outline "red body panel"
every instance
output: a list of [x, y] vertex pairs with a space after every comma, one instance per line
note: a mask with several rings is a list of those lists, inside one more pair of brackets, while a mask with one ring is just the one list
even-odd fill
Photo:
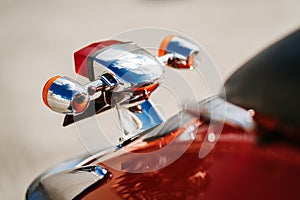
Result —
[[[205, 157], [201, 159], [198, 156], [200, 148], [207, 133], [208, 125], [200, 125], [195, 139], [184, 154], [174, 162], [166, 167], [156, 171], [143, 173], [130, 173], [114, 169], [109, 166], [114, 166], [121, 165], [124, 170], [128, 167], [148, 166], [155, 165], [160, 159], [168, 160], [168, 156], [182, 150], [181, 147], [186, 145], [184, 141], [176, 141], [176, 138], [180, 136], [183, 130], [180, 128], [174, 131], [170, 135], [148, 142], [143, 146], [132, 144], [125, 147], [128, 152], [117, 156], [113, 156], [109, 160], [99, 164], [105, 166], [112, 174], [111, 180], [87, 194], [83, 199], [89, 200], [104, 199], [206, 199], [214, 200], [219, 199], [274, 199], [298, 199], [300, 195], [299, 187], [300, 185], [300, 163], [299, 150], [288, 144], [282, 143], [276, 143], [269, 145], [257, 145], [255, 139], [255, 133], [249, 134], [237, 129], [225, 127], [217, 143], [211, 152]], [[161, 154], [156, 154], [159, 156], [145, 156], [144, 160], [139, 159], [137, 155], [129, 152], [141, 153], [151, 152], [163, 147], [172, 141], [176, 142], [175, 148], [169, 148], [167, 153]], [[192, 123], [197, 123], [197, 121], [192, 121]]]

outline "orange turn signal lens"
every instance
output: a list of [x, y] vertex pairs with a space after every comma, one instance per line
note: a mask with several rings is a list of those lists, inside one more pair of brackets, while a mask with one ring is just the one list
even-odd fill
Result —
[[42, 97], [44, 102], [46, 106], [50, 107], [48, 103], [48, 99], [47, 98], [49, 89], [54, 81], [61, 77], [62, 76], [56, 76], [52, 77], [52, 78], [48, 80], [44, 86], [42, 93]]
[[172, 39], [173, 39], [174, 35], [170, 35], [168, 36], [161, 42], [158, 52], [158, 56], [161, 57], [159, 56], [163, 56], [167, 53], [166, 52], [167, 47]]

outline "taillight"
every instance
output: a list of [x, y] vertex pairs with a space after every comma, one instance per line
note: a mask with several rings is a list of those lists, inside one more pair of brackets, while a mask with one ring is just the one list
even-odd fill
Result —
[[93, 60], [93, 59], [97, 54], [98, 51], [109, 46], [120, 43], [120, 41], [112, 40], [108, 40], [106, 41], [105, 41], [93, 43], [75, 52], [74, 55], [75, 69], [76, 73], [92, 80], [94, 79], [93, 74], [93, 62], [89, 62], [89, 60]]

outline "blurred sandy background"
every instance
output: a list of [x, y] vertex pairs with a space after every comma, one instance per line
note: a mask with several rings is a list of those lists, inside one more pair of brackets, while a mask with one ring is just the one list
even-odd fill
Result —
[[74, 71], [72, 53], [77, 49], [91, 42], [107, 38], [122, 31], [139, 27], [164, 27], [174, 29], [187, 35], [204, 46], [218, 66], [224, 79], [230, 75], [234, 70], [248, 58], [275, 40], [300, 26], [300, 0], [253, 0], [249, 1], [233, 0], [184, 0], [95, 0], [77, 1], [0, 0], [0, 84], [1, 89], [0, 108], [0, 199], [23, 199], [27, 187], [36, 176], [49, 167], [67, 158], [75, 156], [85, 151], [73, 126], [65, 128], [61, 127], [62, 116], [50, 111], [43, 104], [41, 98], [41, 91], [44, 84], [49, 77], [59, 74], [70, 76], [75, 76]]

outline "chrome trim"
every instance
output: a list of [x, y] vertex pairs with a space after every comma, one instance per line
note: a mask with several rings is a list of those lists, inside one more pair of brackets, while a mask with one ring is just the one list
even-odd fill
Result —
[[84, 154], [80, 156], [78, 156], [75, 158], [67, 160], [53, 167], [46, 171], [34, 180], [30, 185], [27, 190], [26, 195], [26, 199], [29, 200], [49, 200], [50, 198], [48, 194], [43, 187], [40, 182], [41, 178], [55, 174], [63, 171], [72, 169], [78, 166], [79, 168], [81, 162], [91, 156], [90, 154]]
[[123, 141], [133, 137], [144, 131], [163, 123], [165, 120], [161, 115], [154, 105], [151, 100], [147, 100], [142, 103], [138, 105], [139, 109], [133, 109], [120, 106], [121, 107], [117, 107], [118, 114], [119, 120], [123, 134], [123, 138], [122, 139]]
[[99, 166], [94, 165], [92, 166], [87, 166], [81, 167], [74, 169], [61, 172], [42, 179], [41, 183], [45, 189], [51, 196], [53, 200], [69, 200], [73, 199], [80, 194], [97, 182], [103, 179], [108, 175], [108, 171], [104, 168]]
[[143, 85], [148, 83], [152, 83], [156, 81], [160, 81], [163, 77], [164, 73], [164, 65], [156, 59], [157, 58], [131, 41], [130, 42], [117, 44], [113, 46], [102, 51], [95, 56], [93, 64], [95, 69], [95, 67], [100, 68], [100, 73], [108, 72], [112, 73], [118, 77], [124, 84], [123, 86], [119, 88], [116, 92], [127, 90], [135, 86]]
[[52, 110], [58, 112], [58, 113], [71, 114], [75, 114], [83, 112], [85, 110], [89, 103], [89, 96], [85, 88], [75, 80], [71, 78], [65, 77], [60, 77], [53, 82], [48, 91], [47, 98], [49, 106]]
[[69, 200], [73, 199], [82, 195], [90, 188], [97, 183], [99, 183], [105, 179], [110, 177], [110, 173], [104, 168], [98, 165], [92, 165], [90, 166], [83, 166], [55, 173], [43, 175], [30, 186], [27, 192], [26, 199], [31, 200]]
[[185, 38], [178, 36], [174, 36], [171, 40], [166, 49], [167, 53], [168, 52], [174, 53], [176, 57], [184, 59], [186, 59], [191, 55], [196, 53], [199, 52], [200, 48], [194, 43], [186, 38]]
[[[166, 51], [166, 54], [159, 57], [157, 58], [162, 62], [166, 65], [166, 66], [176, 68], [188, 68], [192, 69], [197, 67], [198, 63], [193, 61], [196, 57], [196, 59], [200, 59], [195, 56], [199, 54], [200, 48], [198, 45], [187, 39], [179, 36], [173, 36], [169, 43], [164, 50]], [[192, 60], [192, 63], [189, 62]]]
[[255, 127], [255, 123], [253, 117], [254, 111], [249, 109], [249, 111], [228, 102], [218, 96], [214, 96], [202, 101], [197, 104], [187, 103], [183, 106], [185, 110], [197, 116], [216, 122], [224, 123], [228, 125], [241, 128], [247, 131], [252, 131]]

